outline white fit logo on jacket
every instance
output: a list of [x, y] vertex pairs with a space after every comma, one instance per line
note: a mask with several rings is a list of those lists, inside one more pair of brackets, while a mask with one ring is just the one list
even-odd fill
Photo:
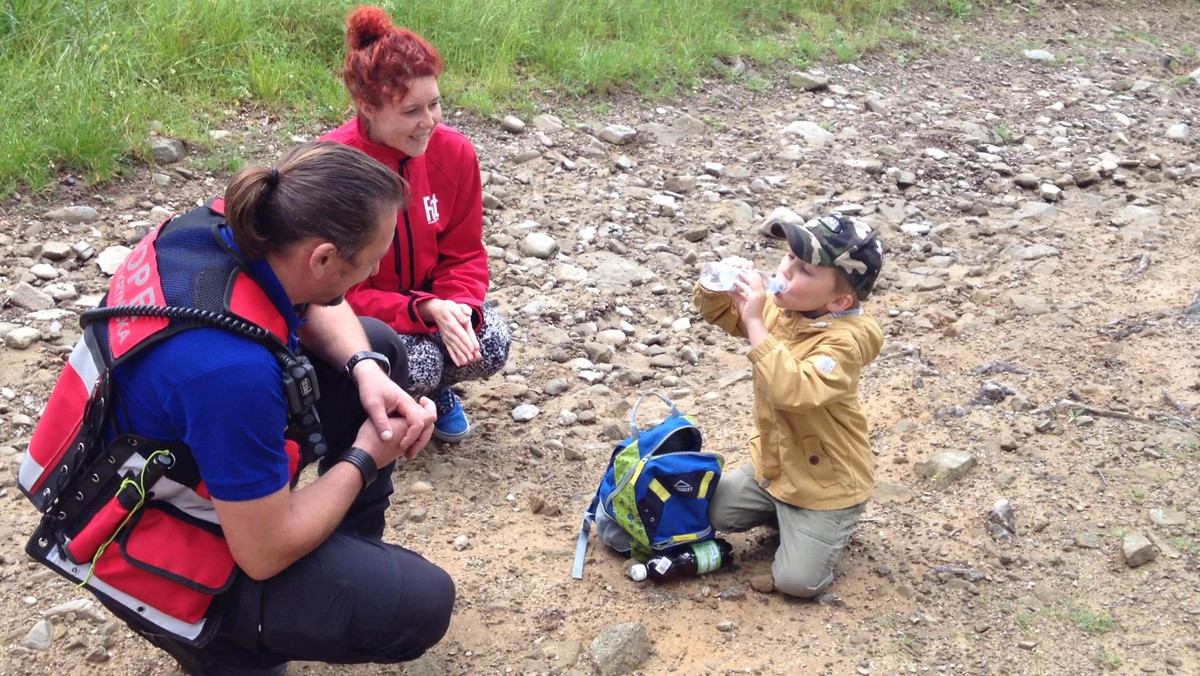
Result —
[[438, 200], [436, 195], [424, 196], [423, 202], [427, 223], [432, 224], [438, 221], [439, 217], [438, 204]]

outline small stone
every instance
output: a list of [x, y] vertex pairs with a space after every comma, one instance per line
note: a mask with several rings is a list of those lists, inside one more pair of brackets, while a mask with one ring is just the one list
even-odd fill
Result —
[[41, 256], [46, 259], [52, 261], [60, 261], [69, 257], [72, 253], [72, 249], [71, 245], [64, 242], [51, 241], [43, 244], [41, 250]]
[[942, 161], [947, 159], [951, 156], [947, 152], [938, 148], [929, 147], [924, 150], [924, 155], [936, 161]]
[[799, 136], [811, 146], [818, 147], [823, 146], [832, 140], [834, 135], [819, 124], [815, 122], [806, 120], [797, 120], [789, 124], [782, 130], [785, 135]]
[[32, 274], [40, 280], [47, 281], [56, 279], [59, 275], [58, 270], [52, 265], [45, 263], [39, 263], [32, 266], [29, 271]]
[[668, 191], [686, 195], [697, 187], [698, 182], [696, 177], [687, 175], [681, 175], [679, 176], [672, 176], [667, 178], [664, 183], [664, 189]]
[[718, 622], [717, 627], [718, 631], [725, 632], [732, 632], [736, 628], [736, 624], [731, 620], [725, 620]]
[[427, 517], [428, 513], [426, 508], [422, 507], [415, 507], [408, 513], [407, 518], [410, 522], [418, 523], [423, 522]]
[[162, 137], [156, 137], [151, 140], [151, 159], [157, 164], [163, 165], [172, 164], [180, 161], [185, 155], [186, 151], [183, 143], [179, 140]]
[[539, 414], [540, 410], [536, 405], [530, 404], [523, 404], [514, 408], [511, 413], [512, 418], [518, 422], [527, 422], [531, 420]]
[[517, 165], [521, 165], [541, 157], [542, 155], [541, 151], [534, 149], [526, 150], [519, 153], [512, 158], [512, 162]]
[[1030, 60], [1044, 62], [1052, 62], [1056, 61], [1055, 55], [1048, 51], [1039, 49], [1032, 49], [1030, 50], [1025, 50], [1023, 53], [1026, 58]]
[[433, 487], [430, 483], [423, 481], [416, 481], [409, 485], [409, 492], [415, 494], [427, 494], [433, 492]]
[[1168, 527], [1183, 526], [1187, 524], [1187, 515], [1180, 511], [1172, 509], [1160, 508], [1148, 509], [1148, 516], [1153, 524], [1160, 527]]
[[1019, 187], [1026, 189], [1034, 189], [1040, 184], [1040, 180], [1036, 174], [1026, 172], [1017, 175], [1013, 178], [1013, 182]]
[[617, 125], [613, 124], [606, 127], [600, 132], [599, 137], [601, 140], [614, 145], [624, 145], [629, 143], [636, 137], [638, 132], [634, 129], [623, 125]]
[[1028, 651], [1032, 651], [1036, 648], [1038, 644], [1036, 641], [1024, 640], [1025, 641], [1020, 641], [1017, 645], [1020, 649]]
[[569, 387], [567, 379], [563, 378], [555, 378], [546, 382], [543, 387], [543, 392], [550, 396], [557, 396], [562, 394], [567, 391]]
[[513, 134], [519, 134], [524, 131], [526, 125], [523, 121], [515, 116], [507, 115], [501, 121], [501, 126], [504, 131]]
[[887, 113], [887, 108], [882, 100], [875, 96], [869, 96], [864, 103], [867, 110], [873, 113], [881, 115]]
[[1055, 185], [1050, 183], [1042, 183], [1039, 189], [1039, 193], [1041, 198], [1049, 202], [1058, 202], [1061, 198], [1061, 189]]
[[1183, 141], [1187, 140], [1190, 134], [1190, 126], [1184, 123], [1181, 123], [1170, 126], [1166, 133], [1166, 137], [1170, 140], [1179, 141]]
[[1103, 179], [1098, 172], [1091, 170], [1087, 170], [1073, 174], [1073, 178], [1077, 187], [1085, 188], [1098, 183]]
[[773, 575], [769, 574], [760, 574], [751, 577], [749, 581], [750, 588], [755, 591], [764, 594], [774, 593], [775, 587]]
[[453, 543], [454, 548], [458, 551], [462, 551], [471, 545], [471, 542], [468, 536], [464, 535], [459, 535], [454, 538]]
[[1138, 532], [1126, 533], [1122, 540], [1122, 552], [1126, 565], [1131, 568], [1135, 568], [1155, 560], [1158, 555], [1158, 549], [1142, 534]]
[[911, 171], [903, 170], [896, 173], [895, 178], [896, 185], [901, 188], [908, 188], [916, 185], [917, 181], [916, 174]]
[[89, 260], [95, 256], [95, 252], [91, 244], [85, 241], [81, 241], [73, 245], [72, 249], [77, 259], [81, 261], [85, 261]]

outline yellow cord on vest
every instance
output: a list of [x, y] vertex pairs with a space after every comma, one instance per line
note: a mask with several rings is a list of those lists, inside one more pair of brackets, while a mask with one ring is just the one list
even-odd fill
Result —
[[105, 551], [108, 545], [112, 543], [142, 506], [146, 496], [146, 488], [144, 484], [146, 468], [160, 455], [169, 455], [169, 451], [159, 450], [152, 453], [143, 465], [136, 481], [130, 478], [125, 478], [121, 483], [117, 492], [118, 496], [126, 486], [133, 486], [139, 495], [138, 501], [129, 512], [111, 536], [101, 544], [91, 561], [88, 572], [84, 579], [76, 585], [83, 588], [93, 577], [95, 566]]

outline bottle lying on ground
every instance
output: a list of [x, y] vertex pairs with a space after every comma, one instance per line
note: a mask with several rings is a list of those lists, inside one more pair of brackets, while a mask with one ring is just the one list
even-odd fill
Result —
[[683, 546], [653, 557], [644, 563], [633, 564], [629, 570], [630, 577], [636, 581], [641, 581], [648, 578], [658, 582], [702, 575], [720, 569], [732, 562], [732, 545], [723, 539], [712, 539], [701, 542]]
[[[702, 267], [700, 278], [700, 285], [710, 291], [728, 291], [733, 290], [741, 272], [746, 269], [723, 262], [706, 262]], [[762, 271], [752, 270], [767, 280], [766, 287], [767, 293], [772, 295], [783, 291], [786, 287], [784, 280], [777, 276], [772, 276]]]

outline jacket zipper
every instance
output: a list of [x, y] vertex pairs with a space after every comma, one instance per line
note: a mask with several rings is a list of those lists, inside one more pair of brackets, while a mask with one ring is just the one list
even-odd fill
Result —
[[[406, 237], [409, 264], [408, 268], [409, 276], [408, 291], [414, 291], [416, 286], [415, 269], [415, 247], [407, 205], [402, 211]], [[402, 279], [402, 257], [400, 252], [398, 231], [394, 239], [395, 261], [395, 267], [398, 279]], [[398, 161], [398, 175], [410, 186], [405, 176], [406, 166], [410, 158], [405, 157]]]

